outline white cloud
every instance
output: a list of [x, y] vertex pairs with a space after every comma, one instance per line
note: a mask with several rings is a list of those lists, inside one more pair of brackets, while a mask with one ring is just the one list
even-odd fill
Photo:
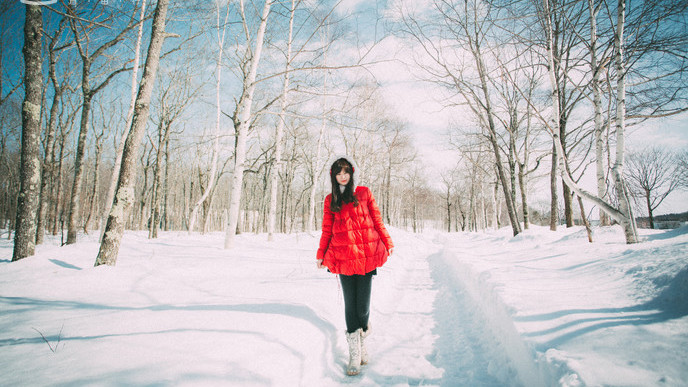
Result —
[[355, 12], [358, 7], [362, 4], [367, 3], [367, 1], [365, 0], [342, 0], [337, 7], [338, 12], [343, 14], [347, 14]]

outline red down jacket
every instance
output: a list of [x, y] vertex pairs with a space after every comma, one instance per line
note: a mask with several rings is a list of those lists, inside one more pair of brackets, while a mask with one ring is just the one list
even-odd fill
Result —
[[330, 208], [331, 194], [325, 198], [322, 232], [316, 259], [323, 259], [323, 263], [332, 273], [348, 275], [358, 274], [363, 275], [383, 265], [387, 259], [389, 250], [394, 247], [390, 236], [383, 223], [379, 209], [371, 192], [367, 187], [358, 186], [355, 191], [355, 195], [360, 204], [355, 207], [353, 203], [343, 204], [340, 211], [333, 213]]

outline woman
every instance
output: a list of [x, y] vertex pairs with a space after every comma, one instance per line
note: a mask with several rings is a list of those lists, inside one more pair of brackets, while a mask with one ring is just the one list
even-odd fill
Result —
[[367, 187], [356, 187], [354, 183], [355, 164], [352, 159], [345, 156], [337, 159], [332, 165], [330, 171], [332, 193], [325, 198], [321, 237], [317, 254], [317, 268], [326, 268], [331, 272], [339, 275], [345, 302], [345, 317], [347, 328], [346, 336], [350, 354], [347, 375], [357, 375], [360, 371], [360, 365], [368, 363], [368, 354], [363, 340], [370, 334], [369, 314], [372, 276], [376, 274], [376, 269], [384, 264], [393, 250], [392, 240], [383, 223], [379, 209], [371, 192]]

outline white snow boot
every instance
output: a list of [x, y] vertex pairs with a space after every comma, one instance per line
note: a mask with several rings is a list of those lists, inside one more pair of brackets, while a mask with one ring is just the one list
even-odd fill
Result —
[[367, 349], [365, 345], [365, 338], [370, 335], [371, 331], [371, 325], [369, 322], [368, 325], [366, 332], [361, 329], [360, 330], [361, 359], [361, 365], [366, 365], [369, 361], [369, 357]]
[[346, 337], [349, 348], [349, 353], [350, 357], [349, 362], [347, 369], [347, 373], [350, 377], [356, 375], [360, 373], [361, 361], [361, 328], [352, 333], [346, 333]]

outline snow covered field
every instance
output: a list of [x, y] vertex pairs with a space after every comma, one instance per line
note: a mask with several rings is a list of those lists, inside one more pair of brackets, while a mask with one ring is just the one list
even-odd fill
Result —
[[11, 264], [12, 245], [5, 235], [0, 242], [0, 361], [3, 385], [214, 385], [335, 386], [339, 385], [548, 386], [680, 386], [688, 382], [688, 228], [671, 231], [642, 231], [643, 244], [625, 245], [620, 228], [595, 229], [595, 243], [589, 244], [582, 228], [562, 229], [555, 233], [536, 227], [513, 239], [508, 228], [486, 233], [411, 233], [391, 227], [396, 252], [374, 280], [371, 319], [374, 331], [368, 340], [371, 362], [358, 377], [345, 377], [347, 357], [341, 290], [335, 276], [315, 267], [314, 257], [319, 234], [278, 235], [272, 243], [264, 235], [240, 234], [235, 250], [223, 250], [223, 234], [163, 233], [157, 240], [148, 240], [145, 232], [126, 232], [116, 267], [93, 267], [98, 248], [96, 233], [82, 237], [77, 245], [58, 247], [57, 239], [37, 248], [37, 255]]

